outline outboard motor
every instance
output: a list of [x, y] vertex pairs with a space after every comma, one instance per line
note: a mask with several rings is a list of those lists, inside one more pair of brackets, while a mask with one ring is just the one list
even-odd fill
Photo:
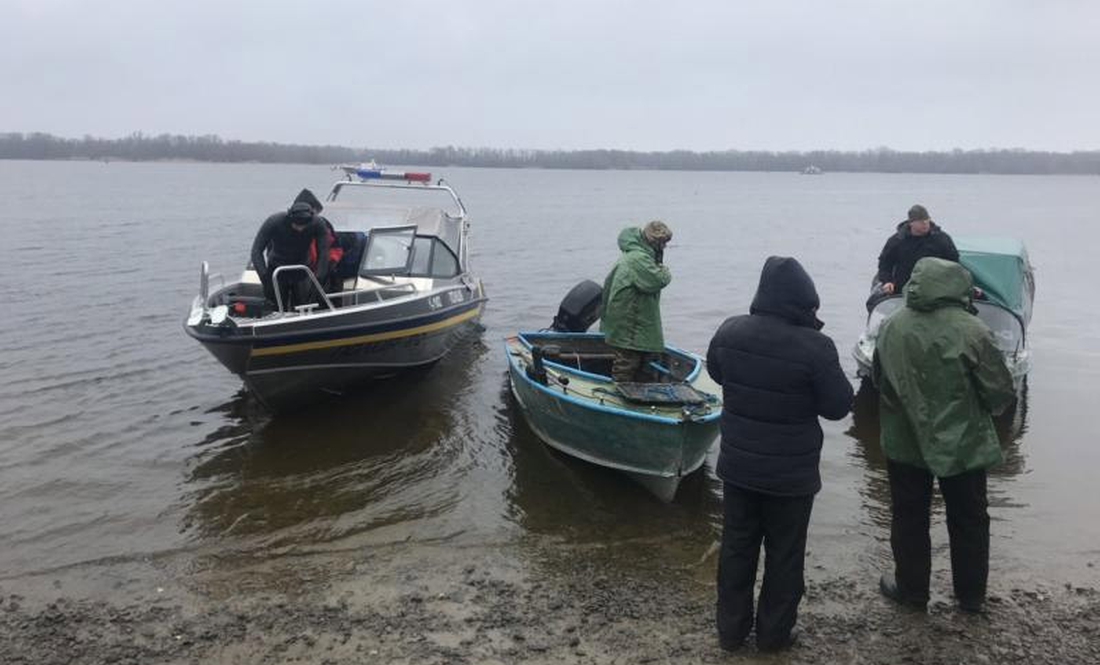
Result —
[[561, 302], [558, 312], [551, 325], [551, 330], [558, 332], [586, 332], [591, 325], [600, 317], [602, 302], [602, 286], [591, 280], [585, 280], [573, 287]]

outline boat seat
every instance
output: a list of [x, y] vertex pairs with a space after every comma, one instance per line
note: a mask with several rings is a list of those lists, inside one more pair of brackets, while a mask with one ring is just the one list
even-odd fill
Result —
[[610, 353], [596, 353], [576, 352], [564, 350], [553, 352], [546, 348], [545, 352], [546, 358], [551, 359], [565, 361], [606, 360], [614, 360], [616, 354]]
[[615, 355], [611, 353], [589, 352], [580, 352], [563, 349], [553, 346], [544, 347], [545, 359], [551, 362], [572, 367], [584, 371], [605, 376], [610, 376]]

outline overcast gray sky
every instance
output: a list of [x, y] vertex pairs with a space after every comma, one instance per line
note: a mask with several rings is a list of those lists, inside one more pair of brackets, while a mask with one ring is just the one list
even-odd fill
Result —
[[0, 0], [0, 131], [41, 131], [66, 136], [120, 137], [131, 133], [214, 134], [231, 139], [392, 148], [443, 146], [541, 148], [848, 150], [886, 146], [904, 150], [1011, 147], [1045, 150], [1100, 149], [1100, 2], [1089, 0], [870, 0], [737, 2], [733, 0], [511, 0], [379, 0], [296, 2], [248, 0]]

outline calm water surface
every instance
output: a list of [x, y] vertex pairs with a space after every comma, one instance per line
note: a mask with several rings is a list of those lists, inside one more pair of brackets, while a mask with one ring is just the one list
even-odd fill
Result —
[[[399, 378], [303, 413], [272, 418], [244, 393], [240, 382], [182, 332], [181, 322], [197, 287], [200, 259], [231, 275], [242, 267], [258, 224], [306, 185], [323, 195], [335, 177], [327, 168], [310, 166], [0, 162], [3, 240], [0, 251], [0, 377], [0, 581], [97, 563], [229, 551], [263, 558], [275, 552], [459, 539], [471, 542], [518, 542], [532, 535], [583, 544], [636, 539], [667, 549], [670, 560], [697, 560], [716, 537], [720, 522], [720, 485], [709, 467], [686, 482], [676, 502], [664, 507], [625, 479], [550, 452], [527, 430], [508, 392], [501, 338], [519, 329], [545, 327], [568, 289], [583, 277], [601, 280], [617, 255], [615, 238], [621, 227], [663, 217], [676, 233], [666, 258], [675, 278], [662, 299], [667, 338], [685, 348], [702, 351], [723, 318], [748, 310], [762, 261], [770, 254], [794, 255], [806, 265], [822, 297], [821, 314], [851, 376], [855, 368], [849, 352], [863, 325], [863, 299], [880, 245], [910, 204], [920, 201], [954, 235], [1008, 234], [1024, 239], [1036, 267], [1037, 299], [1032, 327], [1033, 369], [1015, 417], [1001, 427], [1009, 461], [991, 478], [994, 574], [1095, 583], [1100, 565], [1100, 501], [1094, 483], [1100, 464], [1100, 327], [1083, 291], [1095, 276], [1100, 178], [1059, 177], [751, 174], [442, 169], [472, 213], [472, 262], [490, 297], [483, 330], [425, 376]], [[834, 572], [870, 571], [888, 560], [888, 497], [873, 400], [864, 395], [854, 416], [825, 426], [823, 482], [811, 525], [811, 562]], [[940, 519], [935, 544], [947, 540]]]

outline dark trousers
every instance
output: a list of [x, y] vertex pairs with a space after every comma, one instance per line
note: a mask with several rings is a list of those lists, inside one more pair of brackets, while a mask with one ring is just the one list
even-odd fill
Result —
[[[887, 460], [892, 503], [891, 545], [894, 557], [896, 583], [901, 594], [914, 600], [928, 601], [931, 565], [931, 546], [929, 532], [933, 476], [928, 470]], [[944, 500], [949, 537], [952, 575], [955, 598], [961, 601], [984, 602], [988, 575], [989, 543], [989, 518], [987, 510], [986, 473], [983, 468], [938, 480]]]
[[807, 532], [814, 499], [813, 495], [791, 497], [773, 496], [747, 490], [725, 483], [724, 488], [724, 520], [718, 574], [717, 626], [722, 646], [730, 648], [740, 645], [754, 624], [753, 597], [761, 542], [765, 552], [763, 581], [755, 617], [757, 645], [764, 648], [780, 645], [786, 640], [797, 619], [797, 609], [804, 592], [804, 563]]
[[622, 383], [627, 382], [651, 382], [656, 381], [656, 372], [648, 366], [651, 361], [659, 360], [660, 354], [614, 347], [614, 358], [612, 364], [612, 379], [616, 382]]

